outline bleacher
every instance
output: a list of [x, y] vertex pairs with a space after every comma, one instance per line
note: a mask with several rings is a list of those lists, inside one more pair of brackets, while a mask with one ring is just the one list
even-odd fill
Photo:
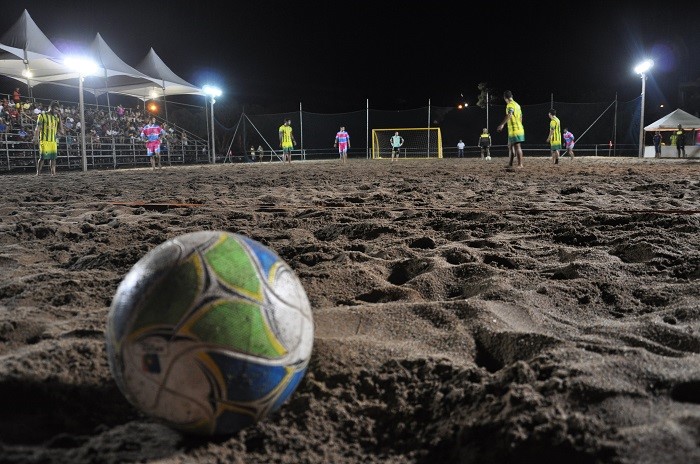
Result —
[[[141, 129], [152, 115], [140, 109], [85, 105], [85, 134], [86, 162], [89, 169], [150, 166], [150, 162], [146, 156], [144, 144], [139, 137]], [[38, 146], [32, 141], [38, 114], [50, 105], [51, 100], [45, 101], [20, 97], [19, 109], [11, 95], [0, 95], [1, 108], [0, 113], [0, 173], [31, 171], [35, 170], [38, 157]], [[161, 150], [161, 161], [163, 165], [210, 163], [207, 141], [157, 117], [158, 123], [167, 131]], [[80, 144], [81, 138], [79, 110], [76, 105], [59, 101], [61, 118], [64, 124], [65, 134], [59, 136], [57, 167], [61, 169], [83, 169], [83, 162]]]

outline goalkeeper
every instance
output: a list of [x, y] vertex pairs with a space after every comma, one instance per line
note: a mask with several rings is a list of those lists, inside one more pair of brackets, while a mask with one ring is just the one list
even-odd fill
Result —
[[490, 159], [490, 148], [492, 141], [491, 137], [488, 131], [488, 128], [483, 128], [482, 132], [479, 137], [478, 144], [480, 148], [481, 152], [481, 159]]
[[399, 151], [400, 147], [404, 144], [404, 138], [400, 136], [398, 131], [397, 130], [393, 136], [390, 139], [392, 150], [392, 162], [399, 159]]

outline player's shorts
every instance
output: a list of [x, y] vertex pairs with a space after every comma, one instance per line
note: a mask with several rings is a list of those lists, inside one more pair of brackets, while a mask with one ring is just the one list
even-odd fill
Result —
[[291, 143], [283, 143], [282, 145], [282, 149], [283, 153], [290, 153], [290, 155], [293, 148], [293, 144]]
[[55, 160], [57, 157], [57, 145], [56, 141], [40, 141], [39, 149], [40, 157], [45, 160]]
[[525, 141], [525, 137], [524, 134], [519, 134], [517, 135], [511, 136], [509, 135], [508, 139], [508, 143], [512, 145], [512, 144], [521, 143]]
[[339, 142], [338, 145], [338, 149], [340, 154], [346, 153], [347, 151], [348, 146], [347, 142]]
[[158, 155], [160, 154], [161, 141], [148, 141], [150, 142], [146, 142], [146, 143], [147, 156], [151, 156]]
[[566, 146], [567, 149], [573, 149], [574, 147], [574, 143], [567, 143]]
[[562, 147], [560, 143], [553, 143], [551, 144], [550, 145], [550, 150], [552, 151], [561, 150]]

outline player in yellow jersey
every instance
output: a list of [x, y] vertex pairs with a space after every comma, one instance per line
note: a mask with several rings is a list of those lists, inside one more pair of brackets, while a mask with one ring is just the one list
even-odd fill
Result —
[[292, 150], [296, 142], [292, 132], [291, 121], [290, 119], [285, 119], [283, 125], [279, 129], [279, 137], [280, 147], [282, 148], [283, 156], [283, 162], [286, 161], [291, 164], [292, 156]]
[[556, 115], [556, 110], [552, 108], [549, 111], [548, 115], [550, 119], [549, 129], [549, 134], [547, 138], [547, 142], [550, 143], [550, 148], [552, 159], [555, 165], [559, 163], [559, 158], [561, 147], [561, 130], [560, 121]]
[[57, 143], [57, 134], [63, 134], [63, 127], [62, 122], [59, 116], [59, 109], [58, 102], [52, 102], [48, 110], [38, 115], [37, 119], [37, 123], [34, 135], [34, 143], [39, 145], [39, 157], [36, 174], [37, 177], [42, 169], [45, 161], [48, 160], [50, 165], [50, 172], [52, 176], [56, 175]]
[[496, 129], [501, 132], [503, 128], [507, 123], [508, 127], [509, 167], [512, 167], [514, 159], [517, 155], [517, 168], [523, 168], [522, 162], [523, 156], [521, 143], [525, 141], [525, 133], [522, 121], [522, 113], [520, 105], [513, 99], [513, 93], [508, 90], [504, 92], [503, 97], [506, 103], [506, 115], [502, 122]]

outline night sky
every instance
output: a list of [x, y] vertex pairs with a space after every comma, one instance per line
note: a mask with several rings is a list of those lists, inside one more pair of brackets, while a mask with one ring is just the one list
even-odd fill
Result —
[[641, 2], [618, 1], [560, 2], [522, 2], [523, 6], [512, 10], [503, 2], [426, 1], [422, 2], [370, 1], [344, 2], [266, 1], [226, 2], [228, 11], [221, 11], [221, 2], [200, 1], [132, 2], [14, 0], [4, 2], [0, 19], [1, 35], [27, 10], [42, 31], [61, 51], [92, 42], [97, 32], [125, 62], [135, 67], [151, 47], [177, 75], [195, 85], [216, 84], [225, 91], [221, 98], [280, 111], [294, 110], [301, 103], [307, 112], [342, 112], [363, 109], [368, 98], [373, 109], [399, 110], [424, 106], [455, 106], [462, 98], [474, 105], [479, 82], [486, 82], [498, 95], [510, 88], [520, 104], [544, 103], [553, 98], [560, 102], [594, 102], [635, 99], [641, 92], [640, 78], [631, 69], [647, 56], [657, 61], [647, 80], [647, 105], [676, 107], [680, 82], [700, 79], [700, 8], [696, 2], [675, 1], [665, 5], [640, 7]]

